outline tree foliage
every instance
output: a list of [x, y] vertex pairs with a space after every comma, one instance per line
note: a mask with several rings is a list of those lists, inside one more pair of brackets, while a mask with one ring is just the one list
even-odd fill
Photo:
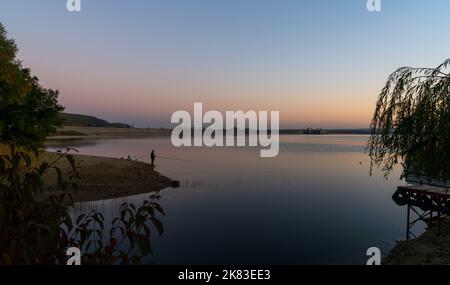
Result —
[[402, 67], [390, 75], [385, 86], [379, 96], [371, 126], [372, 134], [369, 140], [369, 154], [372, 160], [372, 166], [382, 167], [387, 177], [393, 169], [399, 163], [403, 165], [403, 177], [414, 175], [432, 180], [445, 181], [450, 180], [450, 75], [448, 71], [450, 59], [435, 68], [422, 68]]
[[[9, 152], [0, 154], [0, 265], [21, 264], [65, 264], [67, 260], [66, 250], [70, 247], [76, 247], [81, 250], [83, 264], [141, 264], [141, 258], [151, 254], [150, 236], [152, 227], [161, 235], [164, 227], [158, 217], [165, 214], [162, 207], [157, 203], [160, 197], [154, 194], [138, 208], [131, 204], [123, 204], [120, 208], [120, 216], [112, 220], [110, 230], [106, 230], [103, 215], [95, 211], [75, 217], [70, 216], [74, 206], [71, 191], [76, 190], [76, 184], [72, 183], [73, 178], [82, 179], [78, 176], [74, 157], [69, 154], [70, 149], [61, 154], [52, 162], [40, 162], [38, 147], [49, 133], [53, 132], [60, 123], [59, 113], [64, 109], [57, 103], [58, 91], [43, 88], [36, 77], [32, 76], [30, 70], [22, 68], [21, 62], [16, 59], [17, 48], [14, 41], [7, 38], [5, 28], [0, 24], [0, 144], [9, 146]], [[50, 171], [55, 171], [59, 194], [48, 197], [44, 193], [46, 189], [44, 175]], [[62, 170], [57, 167], [58, 160], [67, 159], [73, 169], [68, 177], [64, 177]]]
[[44, 140], [47, 135], [55, 131], [57, 126], [61, 125], [61, 120], [59, 114], [65, 109], [56, 101], [60, 92], [43, 88], [39, 83], [38, 78], [32, 75], [30, 70], [22, 67], [22, 63], [15, 57], [18, 50], [14, 40], [7, 38], [6, 30], [0, 22], [0, 140], [5, 141], [12, 141], [27, 146], [34, 146]]
[[[52, 163], [43, 163], [33, 167], [31, 155], [18, 149], [14, 144], [10, 144], [10, 154], [0, 155], [0, 265], [21, 264], [65, 264], [67, 260], [66, 250], [71, 247], [76, 247], [82, 251], [82, 264], [141, 264], [143, 258], [151, 253], [151, 228], [155, 229], [161, 235], [163, 231], [163, 225], [157, 216], [165, 214], [162, 208], [158, 203], [159, 195], [152, 195], [138, 208], [131, 204], [125, 203], [120, 206], [120, 215], [113, 219], [110, 229], [106, 231], [103, 214], [94, 211], [74, 217], [70, 214], [74, 207], [71, 192], [77, 186], [71, 182], [73, 178], [78, 177], [74, 159], [69, 153], [70, 149], [60, 154]], [[44, 174], [49, 171], [55, 171], [57, 175], [57, 187], [60, 193], [44, 198], [45, 185]], [[60, 169], [55, 166], [60, 159], [67, 159], [72, 167], [71, 174], [65, 180]]]

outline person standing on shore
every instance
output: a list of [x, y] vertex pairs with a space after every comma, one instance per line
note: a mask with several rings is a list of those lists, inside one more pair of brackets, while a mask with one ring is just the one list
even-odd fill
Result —
[[153, 149], [150, 155], [151, 161], [151, 166], [154, 166], [154, 162], [156, 157], [155, 152]]

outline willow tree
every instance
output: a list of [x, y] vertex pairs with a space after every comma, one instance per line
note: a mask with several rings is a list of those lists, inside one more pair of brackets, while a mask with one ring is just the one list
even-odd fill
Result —
[[382, 168], [386, 176], [390, 174], [395, 165], [399, 164], [403, 166], [402, 178], [413, 175], [432, 180], [441, 181], [450, 181], [450, 75], [449, 71], [450, 59], [435, 68], [422, 68], [402, 67], [390, 75], [385, 86], [379, 96], [371, 126], [372, 133], [369, 142], [368, 150], [371, 158], [371, 171], [375, 165]]

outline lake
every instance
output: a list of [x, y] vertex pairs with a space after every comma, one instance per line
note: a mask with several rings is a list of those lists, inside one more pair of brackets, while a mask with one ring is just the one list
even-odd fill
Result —
[[[52, 151], [68, 146], [77, 148], [81, 154], [114, 157], [132, 156], [148, 161], [151, 150], [156, 150], [156, 170], [162, 174], [180, 182], [180, 188], [161, 190], [161, 203], [167, 215], [161, 219], [166, 230], [162, 237], [153, 236], [152, 243], [154, 255], [152, 259], [156, 264], [221, 264], [284, 265], [309, 264], [364, 264], [368, 258], [365, 253], [369, 247], [379, 247], [385, 256], [395, 244], [395, 240], [404, 240], [406, 232], [406, 209], [398, 206], [391, 199], [398, 185], [402, 184], [398, 168], [387, 181], [378, 170], [371, 177], [369, 173], [370, 161], [364, 150], [369, 136], [344, 135], [310, 136], [294, 135], [281, 135], [280, 140], [280, 152], [277, 158], [259, 158], [259, 148], [229, 148], [174, 148], [168, 137], [94, 139], [52, 142], [46, 147]], [[149, 194], [118, 199], [77, 204], [78, 213], [95, 207], [107, 217], [118, 214], [118, 205], [125, 201], [133, 202], [138, 206]]]

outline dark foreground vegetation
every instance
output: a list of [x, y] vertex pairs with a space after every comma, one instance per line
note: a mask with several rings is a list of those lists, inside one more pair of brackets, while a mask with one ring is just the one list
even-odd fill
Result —
[[[130, 204], [120, 205], [120, 215], [112, 220], [111, 227], [106, 230], [103, 215], [94, 211], [74, 217], [70, 214], [74, 205], [71, 193], [77, 190], [76, 179], [82, 179], [77, 171], [75, 158], [70, 154], [77, 151], [70, 149], [57, 155], [52, 162], [40, 162], [40, 148], [45, 138], [64, 122], [60, 115], [64, 108], [58, 104], [58, 92], [41, 86], [37, 77], [33, 76], [30, 70], [23, 67], [21, 62], [16, 58], [17, 48], [14, 41], [7, 38], [5, 29], [0, 23], [0, 142], [2, 150], [0, 157], [0, 265], [25, 264], [65, 264], [68, 258], [66, 252], [69, 247], [76, 247], [81, 250], [83, 264], [140, 264], [145, 256], [151, 254], [150, 236], [155, 228], [158, 234], [163, 234], [163, 226], [158, 217], [165, 214], [158, 202], [160, 196], [152, 195], [138, 208]], [[43, 198], [46, 187], [44, 176], [50, 172], [54, 174], [56, 193]], [[60, 160], [66, 160], [71, 167], [67, 176], [57, 165]]]

